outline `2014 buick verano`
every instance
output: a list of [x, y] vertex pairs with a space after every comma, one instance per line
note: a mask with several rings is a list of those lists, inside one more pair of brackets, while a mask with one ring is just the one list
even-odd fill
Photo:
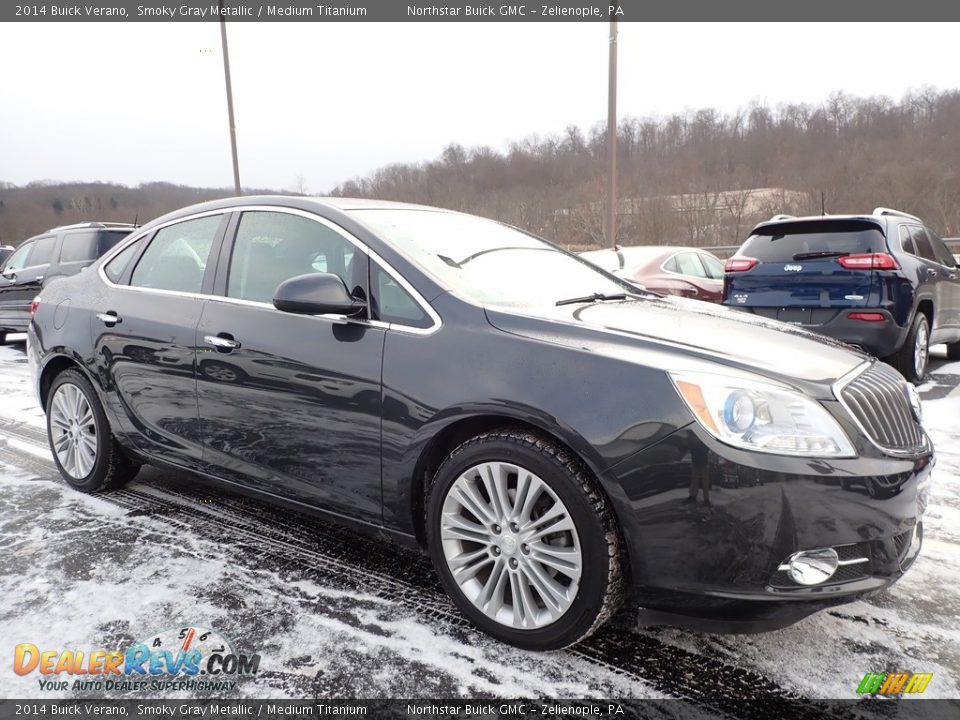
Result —
[[[902, 575], [918, 553], [933, 450], [921, 426], [918, 396], [895, 371], [839, 343], [780, 323], [693, 301], [649, 295], [549, 243], [493, 221], [431, 208], [363, 200], [249, 197], [198, 205], [167, 215], [142, 228], [86, 272], [57, 282], [42, 291], [29, 332], [29, 356], [56, 463], [67, 483], [82, 491], [101, 491], [131, 479], [143, 462], [177, 468], [427, 549], [447, 592], [470, 621], [499, 639], [536, 650], [561, 647], [586, 637], [623, 604], [643, 609], [640, 622], [682, 624], [725, 631], [773, 629], [888, 586]], [[883, 494], [867, 494], [870, 481], [884, 488]]]

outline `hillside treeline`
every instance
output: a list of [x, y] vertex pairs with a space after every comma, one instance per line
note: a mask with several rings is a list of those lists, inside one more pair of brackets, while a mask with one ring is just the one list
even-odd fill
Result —
[[[926, 88], [908, 93], [899, 102], [886, 97], [859, 98], [836, 92], [823, 104], [789, 104], [771, 108], [757, 103], [730, 115], [706, 109], [657, 118], [623, 118], [618, 125], [618, 239], [621, 243], [718, 245], [739, 243], [754, 222], [778, 214], [820, 214], [822, 198], [827, 213], [870, 212], [876, 206], [892, 207], [919, 215], [945, 235], [960, 234], [960, 92]], [[504, 153], [487, 147], [466, 148], [451, 143], [435, 161], [417, 164], [394, 164], [336, 187], [333, 194], [403, 200], [451, 208], [494, 217], [571, 245], [584, 246], [603, 242], [607, 134], [604, 123], [585, 131], [571, 125], [562, 136], [534, 137], [512, 144]]]
[[22, 187], [0, 182], [0, 245], [16, 245], [31, 236], [56, 226], [89, 221], [127, 222], [132, 223], [136, 220], [141, 224], [181, 207], [203, 201], [232, 196], [233, 189], [198, 188], [159, 182], [145, 183], [135, 187], [106, 183], [59, 183], [52, 181], [37, 181]]
[[[753, 223], [775, 214], [818, 214], [822, 203], [828, 213], [869, 212], [878, 204], [917, 214], [945, 236], [960, 235], [960, 92], [922, 88], [895, 100], [885, 97], [858, 98], [837, 92], [822, 104], [785, 104], [773, 108], [755, 103], [733, 114], [704, 109], [666, 117], [621, 119], [618, 128], [618, 241], [622, 243], [720, 245], [740, 243]], [[398, 200], [435, 205], [496, 218], [578, 248], [603, 244], [607, 142], [605, 123], [586, 130], [572, 125], [560, 136], [530, 137], [503, 150], [449, 144], [438, 158], [430, 162], [394, 164], [338, 185], [330, 194]], [[199, 188], [150, 182], [133, 187], [104, 183], [62, 184], [43, 180], [21, 187], [0, 183], [0, 244], [13, 244], [55, 225], [93, 220], [143, 222], [190, 203], [232, 195], [232, 189]]]

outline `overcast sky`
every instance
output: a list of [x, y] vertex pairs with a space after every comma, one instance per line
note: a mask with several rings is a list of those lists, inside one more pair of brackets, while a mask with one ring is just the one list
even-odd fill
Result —
[[[307, 23], [236, 23], [228, 25], [242, 181], [248, 187], [293, 188], [301, 175], [310, 193], [323, 192], [345, 180], [393, 162], [434, 159], [450, 141], [499, 148], [528, 135], [558, 133], [571, 123], [586, 127], [606, 118], [607, 23]], [[218, 23], [0, 24], [0, 67], [4, 67], [0, 105], [0, 180], [20, 184], [40, 179], [113, 181], [130, 184], [154, 180], [222, 188], [232, 183]], [[751, 102], [820, 101], [838, 89], [854, 95], [886, 94], [898, 99], [907, 89], [930, 85], [943, 89], [957, 87], [956, 24], [917, 25], [897, 42], [881, 24], [657, 24], [625, 23], [620, 26], [619, 115], [660, 115], [707, 106], [732, 111]]]

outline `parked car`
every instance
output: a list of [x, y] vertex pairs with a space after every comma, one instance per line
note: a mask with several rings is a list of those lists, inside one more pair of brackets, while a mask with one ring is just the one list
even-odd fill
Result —
[[955, 259], [939, 236], [912, 215], [879, 207], [870, 215], [837, 215], [796, 218], [782, 215], [756, 226], [738, 251], [727, 262], [723, 304], [743, 311], [797, 325], [849, 343], [887, 360], [913, 383], [921, 382], [927, 372], [930, 344], [947, 343], [950, 359], [960, 359], [960, 271]]
[[8, 257], [13, 253], [15, 248], [9, 245], [0, 246], [0, 268], [2, 268], [3, 264]]
[[[782, 627], [823, 608], [858, 599], [895, 583], [916, 558], [934, 450], [920, 423], [919, 397], [895, 370], [834, 340], [710, 304], [649, 294], [547, 242], [490, 220], [419, 206], [337, 198], [247, 197], [188, 207], [144, 226], [89, 269], [43, 289], [28, 334], [28, 359], [56, 464], [67, 484], [83, 492], [103, 492], [131, 479], [144, 462], [163, 466], [368, 531], [386, 542], [403, 542], [428, 552], [444, 587], [467, 618], [497, 639], [530, 649], [561, 648], [589, 635], [625, 603], [642, 607], [642, 624], [669, 623], [722, 631], [755, 631]], [[877, 499], [816, 482], [826, 477], [881, 476], [897, 494]], [[725, 488], [718, 469], [738, 482]]]
[[5, 342], [6, 334], [25, 332], [29, 323], [31, 303], [43, 287], [55, 279], [76, 274], [113, 247], [135, 229], [131, 224], [89, 222], [55, 228], [25, 241], [0, 265], [0, 344]]
[[643, 288], [662, 294], [679, 296], [720, 303], [722, 298], [724, 270], [722, 262], [709, 252], [698, 248], [663, 246], [629, 246], [584, 252], [580, 256], [599, 267]]

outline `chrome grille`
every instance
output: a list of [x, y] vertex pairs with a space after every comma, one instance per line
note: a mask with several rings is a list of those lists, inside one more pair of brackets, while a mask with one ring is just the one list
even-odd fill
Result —
[[900, 451], [919, 450], [926, 444], [921, 426], [914, 418], [906, 390], [906, 382], [896, 370], [881, 362], [875, 362], [869, 369], [855, 378], [841, 389], [841, 399], [862, 428], [875, 443], [883, 448]]

